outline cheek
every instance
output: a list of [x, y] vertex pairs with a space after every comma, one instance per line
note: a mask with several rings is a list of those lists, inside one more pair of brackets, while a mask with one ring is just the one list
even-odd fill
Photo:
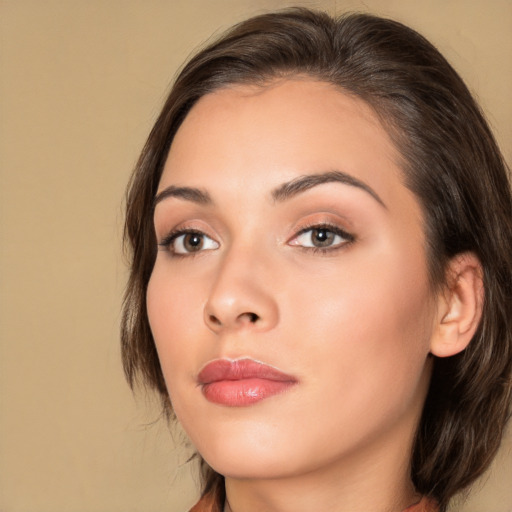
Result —
[[198, 366], [194, 364], [198, 356], [197, 345], [200, 340], [197, 330], [203, 327], [202, 309], [201, 305], [203, 301], [200, 287], [191, 283], [189, 278], [185, 283], [177, 272], [172, 273], [166, 269], [164, 265], [156, 264], [148, 285], [147, 296], [147, 307], [149, 322], [159, 357], [162, 369], [170, 395], [177, 382], [188, 382], [194, 377], [190, 369]]
[[406, 409], [417, 394], [429, 348], [433, 311], [427, 278], [422, 258], [411, 258], [406, 255], [383, 253], [379, 258], [347, 263], [346, 269], [341, 269], [331, 280], [323, 280], [320, 287], [312, 281], [308, 287], [315, 292], [306, 300], [297, 292], [290, 310], [304, 309], [308, 314], [298, 318], [297, 329], [308, 341], [306, 362], [315, 387], [322, 388], [326, 400], [338, 404], [363, 420], [369, 412], [382, 414], [402, 408]]

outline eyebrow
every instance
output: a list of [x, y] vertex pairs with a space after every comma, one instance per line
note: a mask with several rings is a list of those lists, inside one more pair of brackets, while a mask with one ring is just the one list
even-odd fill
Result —
[[[274, 200], [278, 202], [282, 202], [292, 198], [299, 194], [325, 183], [336, 182], [355, 187], [360, 189], [366, 192], [378, 202], [382, 207], [387, 208], [385, 204], [379, 196], [370, 186], [358, 179], [346, 173], [339, 171], [330, 171], [320, 174], [313, 174], [301, 176], [293, 180], [280, 185], [272, 191], [271, 195]], [[172, 197], [181, 199], [204, 205], [208, 205], [213, 204], [213, 200], [207, 191], [191, 187], [171, 185], [160, 192], [155, 196], [153, 204], [153, 210], [162, 200]]]
[[191, 187], [184, 187], [171, 185], [160, 192], [155, 196], [153, 203], [153, 210], [157, 204], [166, 199], [171, 197], [178, 198], [196, 203], [205, 205], [213, 203], [211, 197], [207, 191]]
[[344, 172], [335, 170], [319, 174], [313, 174], [301, 176], [279, 186], [272, 191], [272, 196], [274, 200], [280, 202], [285, 201], [295, 196], [319, 185], [332, 182], [336, 182], [355, 187], [360, 189], [366, 192], [378, 202], [382, 207], [387, 208], [384, 202], [374, 190], [370, 186], [356, 178]]

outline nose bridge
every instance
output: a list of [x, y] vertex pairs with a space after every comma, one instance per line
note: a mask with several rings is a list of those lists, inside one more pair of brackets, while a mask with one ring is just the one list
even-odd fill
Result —
[[278, 320], [278, 307], [271, 278], [271, 271], [260, 252], [250, 244], [240, 244], [229, 247], [219, 267], [218, 273], [210, 291], [205, 307], [204, 316], [207, 326], [215, 332], [219, 332], [228, 329], [235, 329], [248, 328], [259, 331], [268, 330], [275, 326]]

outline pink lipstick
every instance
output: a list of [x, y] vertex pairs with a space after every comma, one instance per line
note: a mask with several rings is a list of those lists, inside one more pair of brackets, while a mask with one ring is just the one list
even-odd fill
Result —
[[297, 383], [296, 379], [270, 366], [251, 359], [245, 359], [233, 360], [221, 359], [210, 362], [202, 369], [198, 376], [198, 381], [201, 386], [203, 394], [207, 400], [214, 403], [233, 407], [248, 406], [271, 396], [281, 393]]

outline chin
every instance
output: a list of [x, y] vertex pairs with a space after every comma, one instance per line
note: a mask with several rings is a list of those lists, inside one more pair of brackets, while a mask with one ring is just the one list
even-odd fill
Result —
[[220, 453], [213, 453], [201, 454], [208, 464], [218, 473], [226, 477], [240, 480], [249, 479], [253, 480], [264, 479], [271, 479], [280, 478], [293, 475], [297, 472], [283, 455], [278, 453], [267, 453], [260, 449], [258, 450], [231, 450]]
[[257, 424], [247, 424], [247, 422], [236, 422], [223, 428], [188, 429], [184, 426], [192, 442], [205, 461], [217, 472], [227, 477], [242, 479], [253, 479], [282, 477], [295, 472], [300, 465], [295, 459], [298, 455], [293, 436], [284, 436], [282, 432], [278, 433], [267, 425]]

